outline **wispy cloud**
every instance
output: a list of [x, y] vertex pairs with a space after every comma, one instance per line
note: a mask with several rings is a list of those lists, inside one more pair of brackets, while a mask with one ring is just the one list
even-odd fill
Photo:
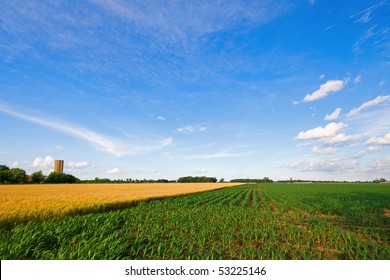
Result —
[[213, 153], [202, 154], [190, 155], [184, 157], [187, 159], [215, 159], [222, 158], [239, 157], [252, 155], [255, 153], [250, 151], [246, 152], [233, 152], [225, 150], [224, 150]]
[[336, 108], [334, 112], [330, 114], [327, 114], [324, 119], [327, 120], [333, 120], [338, 119], [342, 110], [341, 108]]
[[372, 17], [371, 16], [372, 12], [373, 11], [369, 10], [365, 12], [360, 18], [355, 21], [355, 23], [359, 22], [363, 23], [367, 23], [367, 22], [371, 21]]
[[70, 162], [66, 164], [66, 166], [72, 169], [83, 169], [91, 166], [92, 165], [87, 162], [87, 161], [84, 161], [80, 162]]
[[356, 140], [362, 137], [361, 135], [346, 135], [342, 133], [340, 133], [332, 137], [324, 139], [324, 143], [327, 145], [333, 145], [338, 144], [352, 142], [350, 141]]
[[369, 164], [369, 168], [374, 171], [377, 171], [383, 174], [383, 173], [386, 174], [390, 173], [390, 157], [388, 157], [386, 158], [376, 159]]
[[206, 131], [206, 127], [205, 127], [201, 125], [187, 125], [189, 126], [182, 127], [177, 129], [178, 132], [185, 133], [195, 133], [202, 132]]
[[348, 113], [347, 116], [348, 117], [352, 117], [358, 114], [362, 111], [367, 109], [370, 107], [375, 106], [379, 104], [387, 101], [390, 100], [390, 95], [385, 95], [387, 96], [379, 96], [372, 100], [364, 103], [360, 106], [357, 108], [355, 108]]
[[354, 83], [357, 84], [361, 82], [362, 80], [362, 76], [360, 75], [356, 76], [354, 79]]
[[244, 3], [237, 0], [219, 2], [213, 1], [187, 1], [183, 3], [178, 3], [174, 1], [170, 1], [157, 5], [152, 1], [121, 1], [93, 0], [93, 2], [109, 13], [122, 18], [131, 24], [137, 29], [143, 30], [147, 29], [149, 34], [165, 40], [179, 41], [187, 41], [189, 35], [198, 37], [208, 33], [221, 31], [230, 27], [238, 23], [257, 24], [267, 22], [275, 17], [287, 9], [288, 5], [283, 5], [277, 1], [252, 1]]
[[328, 80], [327, 82], [321, 85], [319, 89], [310, 94], [306, 95], [303, 100], [303, 102], [311, 102], [326, 97], [329, 93], [338, 91], [342, 89], [345, 86], [346, 82], [342, 80]]
[[331, 29], [335, 27], [337, 25], [331, 25], [323, 29], [323, 31], [326, 31]]
[[[150, 152], [168, 145], [172, 143], [172, 139], [168, 138], [157, 141], [152, 141], [146, 138], [142, 144], [138, 144], [128, 143], [124, 140], [113, 139], [80, 126], [53, 119], [54, 118], [46, 119], [37, 117], [16, 111], [3, 104], [0, 103], [0, 112], [4, 113], [25, 121], [43, 126], [56, 131], [84, 140], [96, 149], [102, 151], [112, 154], [118, 157], [128, 155]], [[149, 142], [151, 144], [144, 144]]]
[[289, 167], [292, 169], [299, 169], [304, 172], [315, 171], [334, 173], [352, 172], [357, 170], [359, 166], [359, 160], [348, 158], [334, 157], [332, 158], [318, 160], [314, 159], [308, 160], [301, 160], [291, 163]]
[[316, 154], [335, 154], [337, 151], [337, 149], [332, 147], [322, 148], [317, 147], [319, 146], [315, 146], [312, 150], [313, 153]]
[[[367, 12], [368, 13], [371, 14], [373, 9], [379, 8], [381, 6], [385, 4], [389, 0], [383, 0], [379, 2], [364, 9], [350, 16], [351, 19], [356, 17], [359, 16], [360, 18], [364, 17], [362, 18], [366, 17]], [[363, 15], [363, 16], [360, 15], [364, 14]]]

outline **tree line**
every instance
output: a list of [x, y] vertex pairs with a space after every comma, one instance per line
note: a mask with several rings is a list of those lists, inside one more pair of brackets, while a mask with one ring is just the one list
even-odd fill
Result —
[[271, 183], [274, 181], [268, 177], [264, 177], [263, 179], [247, 179], [249, 178], [243, 179], [233, 179], [229, 181], [232, 182], [237, 183], [235, 182], [244, 183]]
[[31, 174], [32, 175], [27, 175], [26, 171], [20, 168], [10, 168], [5, 165], [0, 165], [0, 184], [22, 184], [31, 183], [36, 184], [45, 183], [49, 184], [64, 183], [79, 183], [80, 179], [70, 174], [60, 173], [56, 172], [52, 172], [47, 176], [44, 175], [42, 171], [38, 171]]
[[[42, 171], [38, 171], [31, 174], [32, 175], [27, 175], [26, 171], [20, 168], [10, 168], [5, 165], [0, 165], [0, 184], [25, 184], [29, 183], [34, 184], [48, 183], [46, 184], [75, 183], [168, 183], [172, 182], [189, 183], [198, 183], [213, 182], [214, 184], [218, 180], [214, 177], [198, 176], [193, 177], [191, 176], [181, 177], [176, 180], [159, 179], [155, 180], [151, 179], [141, 179], [143, 180], [129, 178], [124, 180], [120, 179], [113, 180], [106, 178], [96, 178], [92, 180], [81, 180], [73, 175], [62, 173], [55, 172], [51, 172], [48, 176], [45, 176]], [[221, 182], [225, 181], [222, 178], [220, 181]]]
[[185, 176], [187, 177], [182, 177], [178, 178], [177, 182], [182, 183], [203, 183], [210, 182], [214, 183], [217, 182], [217, 178], [213, 177], [199, 176], [192, 177], [194, 176]]

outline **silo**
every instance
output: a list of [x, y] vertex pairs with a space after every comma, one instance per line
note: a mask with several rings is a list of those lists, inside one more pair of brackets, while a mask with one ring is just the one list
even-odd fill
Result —
[[64, 161], [62, 160], [55, 160], [54, 163], [54, 172], [60, 173], [64, 173], [63, 172]]

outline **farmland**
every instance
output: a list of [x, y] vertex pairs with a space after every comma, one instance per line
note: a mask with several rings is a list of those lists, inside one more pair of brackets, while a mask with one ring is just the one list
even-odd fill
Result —
[[144, 183], [142, 184], [47, 184], [25, 185], [4, 185], [0, 186], [0, 224], [4, 225], [33, 220], [43, 220], [52, 217], [61, 217], [69, 215], [82, 214], [93, 212], [100, 212], [110, 210], [123, 208], [134, 205], [137, 201], [155, 198], [169, 197], [191, 193], [216, 189], [234, 185], [238, 185], [233, 183], [196, 183], [189, 184], [167, 183], [156, 183], [150, 184]]
[[23, 221], [10, 228], [5, 227], [1, 230], [0, 245], [0, 259], [390, 259], [390, 225], [389, 220], [390, 198], [390, 185], [379, 184], [275, 184], [248, 184], [205, 192], [155, 200], [147, 200], [125, 209], [61, 217], [49, 216], [42, 220]]

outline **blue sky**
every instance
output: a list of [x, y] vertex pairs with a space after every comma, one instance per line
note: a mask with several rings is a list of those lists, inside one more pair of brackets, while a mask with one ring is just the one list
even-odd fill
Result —
[[29, 174], [42, 169], [46, 175], [52, 170], [54, 159], [65, 159], [65, 171], [83, 179], [95, 178], [174, 179], [183, 176], [210, 176], [227, 179], [268, 177], [275, 179], [372, 180], [378, 177], [390, 178], [390, 1], [326, 1], [322, 0], [292, 1], [126, 1], [122, 0], [60, 1], [32, 1], [0, 1], [0, 158], [1, 164], [25, 169]]

